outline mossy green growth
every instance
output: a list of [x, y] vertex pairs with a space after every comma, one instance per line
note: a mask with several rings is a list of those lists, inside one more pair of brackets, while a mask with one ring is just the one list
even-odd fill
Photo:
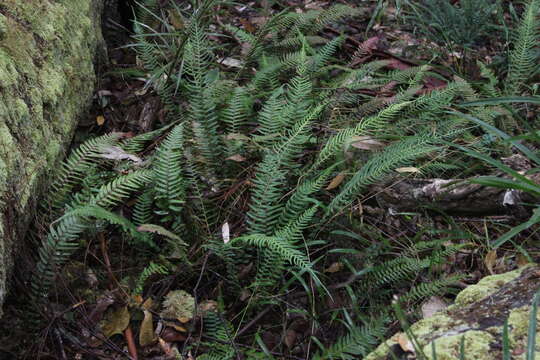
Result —
[[28, 1], [24, 0], [3, 0], [0, 9], [0, 213], [0, 306], [7, 288], [5, 282], [9, 272], [14, 244], [20, 243], [27, 223], [31, 216], [34, 203], [45, 175], [53, 171], [60, 154], [65, 150], [79, 119], [90, 103], [96, 78], [94, 65], [96, 56], [104, 48], [100, 23], [103, 0], [85, 0], [69, 1], [47, 0]]
[[[437, 360], [456, 360], [460, 359], [461, 340], [464, 339], [465, 358], [483, 360], [498, 359], [502, 358], [502, 337], [504, 320], [508, 318], [509, 330], [510, 349], [514, 360], [525, 360], [532, 296], [536, 289], [540, 288], [539, 266], [528, 266], [523, 268], [503, 274], [485, 277], [478, 284], [470, 286], [458, 294], [454, 304], [430, 317], [419, 321], [410, 326], [410, 330], [418, 341], [418, 345], [428, 359], [432, 359], [432, 346], [435, 345]], [[404, 333], [397, 333], [368, 355], [364, 360], [383, 360], [392, 359], [391, 350], [402, 349], [404, 341], [408, 339]], [[540, 357], [540, 331], [536, 336], [536, 356]], [[533, 290], [523, 292], [524, 288]], [[536, 320], [540, 323], [540, 314]]]
[[455, 301], [455, 306], [466, 306], [482, 299], [500, 289], [503, 285], [517, 278], [522, 272], [523, 268], [502, 274], [493, 275], [485, 277], [476, 284], [465, 289], [458, 294]]

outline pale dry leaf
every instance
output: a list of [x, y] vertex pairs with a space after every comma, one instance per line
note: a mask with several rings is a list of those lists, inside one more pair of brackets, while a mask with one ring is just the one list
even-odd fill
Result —
[[399, 344], [403, 351], [408, 352], [415, 353], [415, 351], [414, 347], [412, 343], [408, 338], [408, 336], [404, 333], [400, 333], [397, 340]]
[[330, 183], [326, 188], [326, 190], [331, 190], [337, 188], [343, 181], [345, 177], [345, 175], [344, 173], [340, 173], [334, 177]]
[[437, 296], [433, 296], [423, 303], [421, 307], [422, 315], [424, 319], [427, 318], [431, 317], [437, 312], [444, 309], [448, 306], [445, 301], [441, 298]]
[[228, 222], [225, 222], [222, 226], [222, 237], [225, 244], [227, 244], [230, 240], [230, 230]]
[[107, 159], [119, 161], [122, 160], [130, 160], [136, 163], [141, 163], [142, 159], [132, 154], [130, 154], [126, 152], [121, 148], [116, 146], [111, 146], [103, 149], [102, 154], [101, 152], [100, 157]]
[[395, 171], [397, 171], [399, 173], [420, 173], [420, 169], [419, 169], [415, 167], [399, 167], [401, 168], [396, 168]]
[[323, 271], [326, 273], [335, 273], [340, 271], [343, 270], [344, 266], [344, 264], [340, 262], [333, 262], [328, 268]]
[[375, 150], [379, 150], [385, 146], [385, 144], [369, 136], [354, 136], [352, 139], [351, 146], [358, 149], [371, 151]]
[[147, 310], [144, 310], [144, 317], [140, 327], [139, 336], [139, 344], [143, 347], [153, 344], [155, 340], [155, 336], [153, 326], [153, 316], [151, 312]]
[[236, 59], [229, 57], [225, 57], [227, 58], [222, 58], [218, 59], [219, 63], [220, 63], [225, 66], [233, 68], [242, 68], [243, 66], [243, 62], [237, 59]]
[[118, 334], [122, 334], [125, 329], [129, 326], [130, 316], [127, 306], [125, 306], [118, 309], [111, 309], [107, 310], [105, 316], [100, 325], [104, 336], [108, 338], [114, 335]]
[[246, 158], [239, 154], [236, 154], [231, 156], [225, 159], [227, 160], [231, 160], [237, 162], [242, 162], [246, 160]]

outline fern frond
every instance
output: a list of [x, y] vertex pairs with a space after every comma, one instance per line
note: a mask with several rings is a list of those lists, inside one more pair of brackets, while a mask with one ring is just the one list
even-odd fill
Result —
[[231, 97], [227, 103], [226, 109], [221, 112], [221, 119], [226, 125], [226, 129], [227, 133], [239, 133], [242, 126], [244, 126], [247, 119], [250, 114], [251, 102], [251, 98], [246, 88], [242, 87], [236, 87]]
[[143, 270], [140, 274], [137, 280], [133, 293], [136, 295], [142, 295], [144, 286], [146, 282], [151, 276], [156, 275], [169, 275], [169, 270], [166, 266], [152, 262], [150, 262]]
[[177, 214], [181, 211], [185, 198], [185, 183], [182, 172], [183, 129], [183, 124], [179, 124], [174, 127], [166, 138], [156, 151], [156, 155], [153, 164], [155, 192], [157, 205], [164, 211]]
[[284, 182], [286, 173], [280, 167], [280, 160], [279, 156], [270, 154], [265, 157], [258, 167], [253, 181], [254, 185], [250, 204], [250, 208], [247, 214], [248, 231], [252, 234], [271, 234], [279, 217], [282, 207], [279, 200], [283, 195], [282, 186]]
[[314, 203], [314, 199], [311, 198], [312, 195], [321, 189], [327, 181], [330, 173], [332, 169], [331, 168], [322, 172], [322, 174], [314, 179], [309, 181], [306, 181], [300, 184], [285, 204], [277, 223], [279, 226], [284, 226], [293, 220], [296, 216], [304, 211], [310, 204]]
[[312, 169], [318, 168], [330, 159], [340, 152], [344, 151], [344, 146], [349, 142], [352, 137], [361, 135], [365, 135], [370, 131], [382, 128], [388, 121], [396, 116], [405, 108], [410, 105], [410, 102], [404, 102], [400, 103], [394, 104], [383, 110], [376, 115], [359, 122], [359, 124], [352, 128], [345, 129], [340, 131], [329, 139], [319, 153], [317, 158], [314, 163]]
[[538, 18], [538, 13], [540, 9], [540, 0], [528, 0], [523, 16], [516, 32], [516, 38], [514, 42], [514, 49], [510, 52], [509, 59], [509, 64], [508, 75], [505, 84], [505, 91], [507, 95], [519, 95], [520, 88], [524, 85], [529, 77], [537, 71], [538, 67], [538, 59], [534, 51], [540, 40], [540, 21]]
[[384, 337], [386, 330], [383, 323], [379, 321], [372, 324], [365, 325], [361, 327], [354, 327], [349, 330], [348, 334], [342, 337], [338, 338], [334, 344], [318, 353], [313, 358], [313, 360], [330, 360], [334, 359], [353, 360], [365, 357]]
[[431, 144], [432, 139], [426, 136], [419, 136], [397, 142], [385, 148], [382, 152], [369, 159], [345, 186], [343, 186], [341, 191], [330, 203], [327, 210], [328, 214], [337, 212], [352, 201], [366, 185], [370, 184], [386, 175], [398, 167], [403, 166], [423, 155], [425, 155], [437, 149], [437, 147]]
[[122, 149], [129, 153], [138, 153], [143, 151], [147, 145], [148, 142], [156, 138], [161, 135], [175, 124], [170, 124], [155, 130], [140, 134], [128, 139], [124, 140], [120, 145]]
[[451, 277], [433, 280], [419, 284], [410, 289], [407, 293], [399, 297], [398, 302], [404, 304], [408, 304], [420, 301], [436, 295], [439, 296], [445, 293], [445, 291], [449, 286], [454, 285], [464, 277], [461, 276], [451, 276]]
[[242, 243], [262, 249], [268, 249], [279, 255], [283, 259], [292, 265], [296, 266], [300, 269], [314, 275], [314, 271], [308, 258], [300, 251], [283, 238], [279, 238], [275, 236], [268, 236], [260, 234], [254, 234], [252, 235], [245, 235], [231, 240], [230, 244]]
[[117, 144], [121, 138], [120, 133], [111, 133], [87, 141], [71, 153], [71, 154], [63, 164], [55, 181], [52, 185], [52, 196], [49, 198], [54, 209], [58, 209], [64, 206], [67, 199], [74, 187], [82, 181], [88, 173], [90, 168], [93, 167], [99, 158], [99, 155], [103, 152], [105, 148], [113, 146]]
[[204, 333], [210, 338], [214, 339], [216, 341], [202, 343], [209, 347], [210, 351], [197, 357], [198, 359], [205, 360], [232, 360], [235, 356], [235, 350], [232, 344], [232, 336], [233, 330], [231, 325], [226, 320], [222, 319], [220, 315], [215, 312], [208, 312], [203, 319]]

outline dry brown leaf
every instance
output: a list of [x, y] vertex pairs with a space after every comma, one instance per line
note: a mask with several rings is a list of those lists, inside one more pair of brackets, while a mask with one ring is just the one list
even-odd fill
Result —
[[249, 141], [250, 139], [250, 138], [242, 134], [238, 133], [230, 133], [226, 135], [225, 139], [228, 140], [234, 140]]
[[153, 325], [153, 316], [151, 312], [147, 310], [144, 310], [144, 318], [142, 322], [140, 327], [139, 338], [139, 344], [143, 347], [153, 344], [155, 341], [155, 337]]
[[236, 154], [231, 156], [225, 159], [227, 160], [231, 160], [237, 162], [242, 162], [246, 160], [246, 158], [239, 154]]
[[124, 330], [128, 327], [130, 319], [130, 315], [127, 306], [125, 306], [118, 309], [109, 309], [106, 313], [104, 318], [101, 323], [101, 328], [104, 335], [108, 338], [114, 335], [118, 334], [122, 334]]
[[216, 301], [212, 300], [204, 300], [206, 301], [201, 302], [198, 307], [198, 312], [203, 316], [205, 315], [209, 312], [213, 312], [217, 311], [218, 307], [218, 303]]
[[171, 9], [167, 11], [169, 15], [169, 20], [171, 24], [176, 30], [180, 30], [184, 28], [184, 20], [181, 15], [178, 11]]
[[406, 352], [410, 352], [415, 353], [415, 350], [413, 345], [411, 341], [410, 341], [405, 333], [400, 333], [397, 339], [398, 343], [402, 349], [402, 350]]
[[441, 298], [436, 296], [431, 296], [427, 301], [422, 304], [421, 308], [423, 319], [428, 318], [432, 316], [437, 312], [446, 308], [447, 306], [446, 302]]
[[520, 252], [517, 256], [517, 264], [519, 268], [523, 267], [529, 264], [530, 263], [528, 258], [522, 254]]
[[352, 138], [351, 146], [358, 149], [371, 151], [375, 150], [379, 150], [385, 146], [385, 144], [369, 136], [356, 136]]
[[164, 325], [174, 328], [177, 331], [187, 333], [185, 332], [189, 332], [187, 331], [189, 330], [184, 327], [175, 323], [176, 322], [164, 321]]
[[186, 336], [182, 334], [174, 329], [170, 327], [166, 327], [161, 334], [161, 338], [166, 341], [170, 343], [175, 342], [182, 342], [186, 340]]
[[290, 349], [295, 345], [297, 337], [297, 333], [294, 330], [290, 329], [288, 331], [287, 329], [285, 336], [284, 341], [287, 347]]
[[490, 250], [486, 255], [484, 261], [486, 267], [490, 273], [490, 274], [494, 274], [494, 271], [493, 271], [497, 258], [497, 254], [496, 250]]
[[345, 178], [345, 174], [343, 173], [339, 173], [338, 175], [334, 177], [330, 183], [326, 188], [326, 190], [331, 190], [336, 188], [342, 183]]
[[328, 268], [323, 271], [326, 273], [335, 273], [340, 271], [344, 268], [344, 264], [340, 262], [333, 262]]
[[100, 115], [96, 117], [96, 122], [98, 126], [102, 126], [105, 122], [105, 119], [103, 115]]

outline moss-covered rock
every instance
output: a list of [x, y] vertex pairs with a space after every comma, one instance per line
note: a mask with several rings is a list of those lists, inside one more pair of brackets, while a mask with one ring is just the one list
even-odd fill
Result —
[[[461, 341], [463, 341], [466, 359], [488, 360], [493, 359], [502, 359], [502, 333], [505, 320], [508, 319], [509, 329], [510, 351], [514, 360], [525, 359], [530, 313], [533, 296], [540, 288], [540, 266], [531, 266], [503, 274], [486, 277], [477, 284], [467, 288], [458, 295], [454, 304], [430, 317], [417, 322], [409, 328], [418, 342], [418, 346], [428, 359], [432, 359], [433, 346], [438, 360], [458, 360], [460, 356]], [[405, 351], [403, 344], [409, 341], [406, 334], [400, 333], [393, 336], [364, 359], [368, 360], [410, 359], [415, 357]], [[540, 331], [536, 336], [536, 356], [540, 357]], [[537, 320], [540, 324], [540, 314]]]
[[103, 51], [103, 40], [101, 34], [101, 12], [103, 0], [1, 0], [0, 5], [0, 306], [3, 301], [6, 291], [6, 281], [11, 267], [14, 249], [21, 241], [42, 181], [51, 171], [70, 140], [78, 119], [90, 103], [96, 77], [94, 66], [96, 53]]

